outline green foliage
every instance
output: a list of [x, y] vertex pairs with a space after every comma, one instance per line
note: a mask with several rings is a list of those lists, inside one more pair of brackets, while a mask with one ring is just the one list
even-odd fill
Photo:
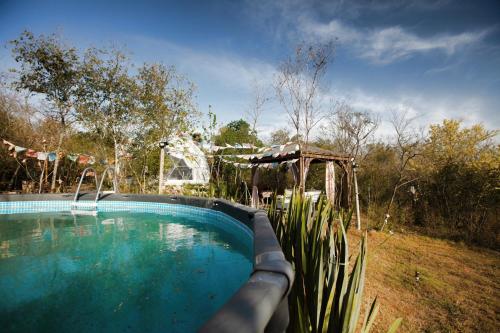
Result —
[[185, 132], [191, 128], [193, 120], [197, 115], [193, 100], [194, 88], [193, 84], [177, 73], [174, 67], [169, 67], [159, 64], [144, 64], [140, 69], [136, 78], [137, 86], [138, 116], [141, 120], [141, 125], [138, 131], [141, 135], [142, 139], [148, 144], [156, 144], [163, 138], [167, 138], [172, 134], [179, 132]]
[[250, 126], [245, 120], [241, 119], [239, 120], [233, 121], [221, 128], [219, 134], [215, 136], [214, 141], [216, 145], [232, 144], [251, 143], [255, 142], [258, 146], [263, 144], [256, 136], [252, 131]]
[[242, 173], [236, 173], [236, 179], [229, 181], [211, 181], [209, 184], [207, 194], [208, 197], [217, 198], [223, 198], [231, 201], [240, 203], [246, 205], [250, 205], [251, 201], [251, 192], [244, 179], [242, 179]]
[[13, 83], [14, 87], [18, 90], [24, 90], [31, 94], [41, 94], [53, 106], [45, 111], [51, 115], [55, 115], [57, 119], [64, 126], [68, 120], [72, 115], [72, 105], [74, 101], [80, 75], [79, 58], [75, 48], [64, 45], [60, 39], [55, 35], [46, 36], [42, 35], [35, 37], [30, 31], [24, 31], [19, 38], [11, 41], [12, 49], [12, 53], [16, 62], [20, 65], [18, 69], [11, 69], [17, 75]]
[[427, 212], [426, 223], [432, 220], [435, 227], [444, 224], [467, 239], [487, 245], [494, 246], [497, 241], [496, 237], [499, 228], [497, 211], [500, 200], [499, 184], [500, 174], [500, 145], [495, 144], [492, 140], [499, 131], [488, 131], [481, 125], [476, 125], [469, 127], [463, 127], [459, 121], [451, 120], [445, 120], [442, 124], [431, 126], [428, 138], [423, 149], [423, 155], [416, 166], [417, 172], [423, 177], [419, 182], [419, 195], [416, 199], [416, 209], [424, 208]]
[[[290, 332], [353, 332], [360, 326], [362, 332], [369, 332], [379, 308], [377, 298], [373, 301], [361, 325], [360, 318], [366, 266], [366, 236], [362, 238], [359, 253], [354, 262], [352, 271], [346, 232], [351, 221], [351, 213], [343, 212], [335, 212], [325, 198], [321, 198], [314, 208], [311, 200], [294, 193], [286, 211], [278, 209], [275, 199], [267, 212], [286, 258], [292, 263], [296, 273], [296, 279], [289, 297], [289, 306], [291, 322], [289, 328]], [[400, 325], [395, 322], [393, 331]]]
[[114, 49], [104, 50], [90, 49], [86, 53], [82, 68], [82, 77], [78, 94], [78, 103], [79, 121], [89, 130], [112, 140], [115, 144], [123, 143], [129, 129], [138, 124], [138, 119], [134, 115], [136, 101], [134, 98], [135, 82], [128, 73], [128, 58], [120, 51]]

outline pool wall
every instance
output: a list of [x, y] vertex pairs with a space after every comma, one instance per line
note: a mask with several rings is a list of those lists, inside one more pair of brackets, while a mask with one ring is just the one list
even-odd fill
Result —
[[[267, 216], [265, 212], [221, 199], [179, 196], [122, 194], [108, 194], [102, 196], [99, 202], [113, 201], [132, 202], [162, 203], [203, 208], [225, 213], [246, 226], [253, 231], [254, 241], [254, 256], [253, 271], [248, 280], [213, 317], [201, 327], [200, 332], [284, 332], [288, 326], [289, 318], [287, 296], [294, 279], [294, 273], [290, 264], [286, 261]], [[75, 194], [68, 193], [66, 194], [36, 194], [14, 195], [0, 195], [0, 202], [61, 201], [71, 202]], [[96, 193], [82, 193], [78, 200], [94, 200]]]

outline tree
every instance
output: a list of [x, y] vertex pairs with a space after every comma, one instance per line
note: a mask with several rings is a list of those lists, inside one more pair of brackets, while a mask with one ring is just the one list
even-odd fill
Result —
[[321, 100], [321, 90], [325, 85], [325, 75], [329, 64], [332, 60], [334, 51], [333, 43], [329, 42], [323, 44], [309, 45], [301, 44], [296, 48], [294, 56], [289, 58], [282, 63], [276, 76], [274, 84], [277, 96], [295, 130], [295, 134], [299, 138], [303, 136], [307, 145], [311, 130], [320, 122], [323, 117], [323, 110]]
[[500, 179], [500, 146], [493, 141], [499, 131], [487, 131], [482, 125], [464, 126], [457, 120], [445, 120], [440, 124], [430, 125], [429, 134], [422, 151], [422, 157], [417, 165], [418, 174], [423, 178], [420, 182], [420, 195], [427, 203], [434, 213], [433, 223], [446, 222], [448, 229], [460, 232], [464, 237], [492, 245], [497, 241], [495, 233], [495, 222], [498, 226], [497, 209], [500, 198], [498, 187], [498, 179]]
[[264, 108], [264, 106], [270, 99], [266, 92], [265, 88], [262, 84], [254, 80], [252, 88], [252, 100], [248, 108], [245, 112], [246, 116], [251, 127], [252, 132], [257, 136], [257, 125], [262, 115]]
[[220, 129], [219, 134], [214, 137], [214, 141], [216, 145], [232, 144], [240, 144], [245, 143], [254, 142], [258, 145], [262, 144], [256, 136], [251, 130], [250, 125], [245, 120], [241, 119], [239, 120], [233, 121], [228, 124]]
[[289, 131], [285, 128], [281, 128], [283, 129], [278, 129], [274, 131], [270, 134], [270, 139], [269, 143], [272, 145], [278, 145], [284, 144], [292, 140], [290, 136], [289, 135]]
[[[175, 67], [169, 67], [159, 64], [144, 64], [139, 70], [136, 78], [137, 86], [137, 116], [141, 121], [134, 139], [134, 155], [141, 158], [135, 159], [136, 163], [140, 165], [141, 171], [140, 178], [135, 171], [137, 181], [141, 184], [141, 177], [143, 179], [147, 168], [152, 172], [150, 155], [158, 151], [158, 142], [178, 132], [187, 132], [198, 115], [194, 102], [194, 85], [176, 72]], [[145, 185], [143, 181], [141, 188], [145, 192]], [[155, 162], [159, 159], [154, 158]]]
[[13, 83], [15, 89], [27, 91], [31, 94], [41, 94], [49, 104], [49, 108], [42, 110], [45, 116], [56, 119], [59, 123], [59, 137], [56, 150], [56, 158], [52, 176], [51, 191], [55, 190], [61, 148], [68, 125], [74, 120], [74, 103], [80, 75], [79, 67], [80, 60], [75, 48], [64, 45], [60, 39], [55, 35], [46, 36], [42, 35], [35, 37], [30, 31], [24, 31], [19, 38], [10, 42], [13, 46], [12, 51], [15, 60], [21, 67], [12, 70], [18, 75]]
[[121, 52], [115, 49], [104, 50], [90, 49], [86, 52], [81, 72], [81, 81], [78, 98], [79, 121], [92, 132], [101, 136], [104, 142], [109, 139], [113, 144], [115, 170], [118, 180], [120, 179], [120, 159], [125, 145], [131, 141], [132, 134], [142, 125], [136, 115], [136, 101], [134, 97], [136, 90], [135, 82], [128, 72], [128, 58]]
[[326, 120], [326, 124], [322, 126], [321, 130], [324, 138], [328, 138], [332, 145], [337, 149], [352, 156], [357, 160], [360, 155], [362, 150], [372, 137], [378, 127], [379, 119], [368, 111], [356, 111], [348, 104], [344, 102], [335, 104]]
[[392, 194], [385, 211], [384, 221], [381, 228], [383, 230], [390, 216], [389, 213], [397, 193], [398, 189], [405, 185], [415, 181], [418, 177], [410, 177], [407, 171], [414, 158], [419, 155], [419, 151], [421, 143], [421, 136], [413, 129], [412, 124], [415, 118], [409, 118], [407, 111], [401, 112], [393, 111], [392, 116], [391, 123], [395, 132], [395, 142], [394, 146], [397, 157], [396, 170], [395, 170], [397, 177], [392, 189]]

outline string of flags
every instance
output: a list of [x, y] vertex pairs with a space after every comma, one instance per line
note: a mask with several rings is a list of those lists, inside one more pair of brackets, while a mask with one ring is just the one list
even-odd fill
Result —
[[268, 163], [241, 163], [222, 158], [221, 157], [221, 161], [225, 163], [231, 164], [236, 167], [239, 168], [244, 169], [248, 169], [254, 167], [262, 168], [267, 169], [274, 169], [278, 167], [279, 167], [279, 165], [287, 164], [290, 168], [290, 166], [298, 161], [298, 159], [294, 159], [285, 161]]
[[210, 145], [207, 150], [208, 150], [211, 152], [216, 152], [221, 150], [230, 149], [259, 149], [259, 147], [249, 143], [245, 143], [241, 144], [237, 144], [231, 145], [232, 144], [227, 144], [224, 146]]
[[225, 144], [225, 146], [219, 146], [211, 144], [203, 147], [210, 152], [217, 152], [221, 150], [230, 149], [256, 149], [258, 153], [265, 153], [264, 154], [271, 152], [282, 151], [291, 149], [295, 151], [300, 149], [299, 145], [292, 142], [288, 142], [288, 143], [280, 145], [273, 145], [266, 147], [258, 147], [252, 144], [247, 143], [237, 144], [239, 143], [233, 145], [229, 144]]
[[[52, 162], [56, 160], [57, 156], [57, 152], [42, 152], [27, 148], [16, 145], [4, 139], [2, 140], [3, 144], [7, 146], [11, 156], [15, 158], [19, 156], [24, 157], [22, 161], [24, 164], [27, 158], [33, 158], [42, 161], [46, 161]], [[70, 153], [65, 155], [64, 153], [60, 152], [59, 157], [61, 160], [64, 156], [71, 161], [81, 164], [89, 164], [91, 165], [96, 163], [95, 157], [90, 155], [84, 154], [78, 154]]]
[[[283, 157], [295, 154], [300, 150], [300, 146], [295, 143], [290, 142], [280, 145], [273, 145], [269, 147], [261, 147], [259, 148], [254, 146], [250, 147], [257, 149], [257, 153], [243, 154], [217, 154], [207, 155], [210, 157], [217, 157], [223, 162], [239, 168], [246, 169], [254, 167], [272, 169], [279, 167], [279, 165], [286, 164], [289, 166], [297, 162], [298, 159], [285, 160], [280, 162], [258, 163], [241, 163], [227, 158], [240, 159], [250, 161], [267, 157], [274, 157], [272, 158]], [[250, 148], [248, 144], [242, 144], [228, 145], [227, 143], [226, 147], [215, 146], [217, 149], [210, 149], [210, 151], [215, 152], [222, 149], [233, 148]]]

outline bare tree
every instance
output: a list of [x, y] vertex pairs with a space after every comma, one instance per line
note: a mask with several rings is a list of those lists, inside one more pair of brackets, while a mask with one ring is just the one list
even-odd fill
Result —
[[332, 41], [324, 44], [308, 45], [302, 44], [297, 47], [294, 56], [289, 58], [281, 64], [274, 83], [277, 96], [280, 102], [284, 108], [294, 128], [298, 138], [303, 136], [307, 145], [311, 130], [316, 126], [323, 117], [323, 113], [321, 100], [321, 90], [326, 85], [325, 76], [329, 63], [332, 61], [334, 53], [334, 46]]
[[252, 86], [252, 100], [245, 112], [245, 115], [251, 127], [252, 132], [256, 135], [257, 133], [257, 125], [262, 115], [264, 108], [264, 106], [271, 98], [267, 95], [266, 88], [264, 85], [256, 80], [254, 80]]
[[399, 188], [418, 179], [416, 178], [411, 178], [408, 174], [408, 169], [412, 160], [419, 155], [419, 150], [422, 141], [421, 136], [412, 126], [415, 118], [410, 118], [407, 111], [402, 112], [392, 111], [391, 123], [395, 131], [395, 149], [398, 157], [396, 182], [394, 183], [391, 198], [388, 203], [386, 208], [383, 225], [382, 225], [381, 230], [383, 230], [390, 216], [389, 213], [397, 192]]
[[379, 118], [368, 111], [355, 111], [352, 106], [345, 102], [341, 102], [333, 105], [325, 124], [320, 128], [324, 138], [328, 138], [328, 140], [342, 152], [349, 154], [357, 160], [361, 153], [363, 148], [366, 144], [373, 136], [379, 124]]

